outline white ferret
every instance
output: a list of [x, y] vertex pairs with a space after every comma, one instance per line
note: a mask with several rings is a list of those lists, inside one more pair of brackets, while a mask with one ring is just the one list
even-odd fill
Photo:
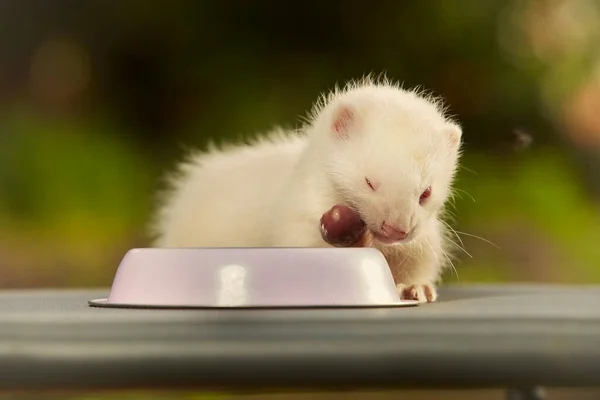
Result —
[[432, 303], [437, 297], [436, 286], [449, 259], [448, 233], [443, 217], [460, 156], [462, 131], [458, 124], [445, 116], [441, 101], [412, 91], [407, 91], [385, 79], [375, 81], [367, 77], [321, 97], [315, 104], [304, 127], [298, 131], [275, 130], [250, 144], [230, 145], [219, 149], [211, 145], [208, 152], [197, 152], [180, 164], [177, 173], [167, 177], [170, 187], [163, 193], [161, 204], [153, 222], [156, 247], [328, 247], [320, 233], [320, 217], [333, 206], [341, 203], [354, 208], [366, 223], [370, 234], [368, 244], [379, 249], [387, 259], [402, 298]]

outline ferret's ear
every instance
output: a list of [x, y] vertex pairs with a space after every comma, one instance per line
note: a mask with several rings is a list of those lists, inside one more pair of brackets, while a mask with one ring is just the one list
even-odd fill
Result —
[[453, 123], [449, 123], [444, 127], [444, 131], [447, 137], [448, 142], [448, 146], [452, 149], [456, 149], [460, 144], [462, 136], [462, 129], [457, 125]]
[[341, 105], [334, 111], [333, 116], [333, 121], [331, 127], [337, 138], [345, 140], [349, 138], [352, 130], [356, 127], [356, 113], [353, 108], [347, 105]]

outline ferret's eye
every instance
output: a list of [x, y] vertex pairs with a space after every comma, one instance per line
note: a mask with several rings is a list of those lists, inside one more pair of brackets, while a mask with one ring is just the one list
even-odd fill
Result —
[[428, 187], [421, 195], [419, 199], [419, 203], [422, 204], [425, 200], [431, 196], [431, 187]]
[[370, 188], [374, 191], [375, 191], [375, 189], [373, 185], [368, 178], [365, 177], [365, 181]]

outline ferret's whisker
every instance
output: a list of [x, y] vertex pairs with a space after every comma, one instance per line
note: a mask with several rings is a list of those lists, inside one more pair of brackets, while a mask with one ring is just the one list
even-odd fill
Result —
[[406, 261], [408, 258], [408, 256], [406, 254], [403, 258], [403, 259], [400, 264], [400, 265], [402, 268], [397, 270], [393, 275], [394, 282], [395, 281], [396, 281], [398, 277], [404, 273], [406, 268]]
[[441, 253], [445, 256], [453, 270], [456, 276], [458, 284], [459, 282], [460, 284], [460, 278], [458, 272], [451, 259], [446, 253], [443, 249]]
[[443, 207], [444, 212], [446, 212], [451, 213], [450, 209], [452, 209], [456, 211], [458, 211], [458, 206], [457, 208], [456, 202], [454, 198], [450, 198], [444, 205], [444, 209]]
[[446, 222], [442, 220], [441, 220], [457, 238], [459, 240], [460, 244], [460, 245], [449, 238], [448, 239], [449, 241], [455, 245], [471, 258], [473, 258], [473, 257], [465, 248], [464, 242], [462, 240], [458, 234], [455, 229]]
[[[458, 282], [460, 282], [460, 279], [457, 271], [452, 261], [448, 256], [442, 249], [442, 253], [446, 258], [450, 264], [450, 265], [456, 276]], [[437, 262], [439, 263], [439, 258], [428, 239], [425, 239], [425, 241], [430, 248]]]
[[447, 240], [458, 248], [468, 256], [468, 257], [473, 258], [473, 256], [464, 248], [457, 243], [452, 240], [449, 237]]
[[483, 241], [499, 249], [500, 249], [500, 247], [494, 243], [482, 237], [476, 235], [463, 232], [455, 230], [456, 233], [482, 240]]
[[431, 250], [432, 253], [436, 259], [436, 260], [439, 264], [439, 259], [437, 254], [431, 245], [431, 244], [427, 238], [426, 237], [425, 241]]
[[467, 255], [468, 257], [473, 258], [473, 256], [462, 246], [450, 238], [446, 238], [447, 241], [459, 249]]
[[446, 208], [444, 211], [444, 214], [448, 214], [446, 215], [449, 216], [453, 218], [456, 218], [457, 217], [456, 213]]
[[402, 261], [398, 264], [396, 265], [399, 267], [392, 271], [394, 281], [396, 281], [399, 276], [405, 272], [406, 266], [406, 261], [408, 258], [408, 254], [405, 254], [402, 259]]
[[458, 192], [461, 192], [468, 196], [475, 204], [476, 202], [476, 201], [474, 197], [467, 192], [465, 190], [461, 189], [455, 187], [454, 190]]
[[462, 165], [459, 165], [458, 168], [459, 169], [467, 171], [473, 173], [474, 175], [478, 175], [479, 174], [475, 171]]
[[456, 193], [454, 191], [450, 191], [449, 195], [449, 199], [451, 203], [454, 203], [456, 200]]

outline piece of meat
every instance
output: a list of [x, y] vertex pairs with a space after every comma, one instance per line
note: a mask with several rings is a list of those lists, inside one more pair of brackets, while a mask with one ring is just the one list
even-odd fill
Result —
[[350, 247], [356, 244], [366, 232], [366, 225], [355, 211], [349, 207], [342, 205], [336, 205], [323, 214], [321, 218], [321, 224], [320, 228], [323, 239], [329, 244], [336, 247]]

